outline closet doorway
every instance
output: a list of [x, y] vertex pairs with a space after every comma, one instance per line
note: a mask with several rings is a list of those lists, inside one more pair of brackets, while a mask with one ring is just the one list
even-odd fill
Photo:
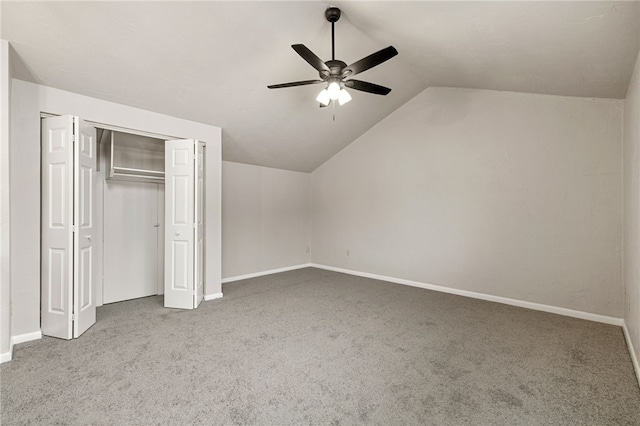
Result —
[[165, 140], [108, 130], [99, 130], [101, 161], [98, 185], [102, 185], [102, 199], [97, 201], [103, 213], [103, 250], [102, 303], [106, 304], [164, 293], [164, 148]]
[[204, 220], [205, 214], [204, 189], [204, 143], [193, 139], [157, 138], [84, 121], [75, 116], [44, 116], [42, 121], [41, 222], [41, 328], [44, 335], [66, 339], [77, 338], [96, 321], [95, 308], [103, 304], [164, 293], [164, 307], [195, 309], [203, 299], [205, 268]]

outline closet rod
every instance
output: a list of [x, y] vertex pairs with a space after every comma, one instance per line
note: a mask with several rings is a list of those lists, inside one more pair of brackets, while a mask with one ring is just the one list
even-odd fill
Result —
[[117, 173], [113, 175], [110, 179], [117, 180], [124, 178], [129, 178], [133, 179], [134, 178], [138, 181], [155, 181], [164, 183], [164, 177], [161, 177], [136, 174]]
[[130, 174], [134, 174], [137, 176], [160, 177], [164, 177], [165, 173], [163, 171], [159, 171], [143, 169], [130, 168], [114, 166], [112, 168], [115, 173], [121, 174], [126, 173]]

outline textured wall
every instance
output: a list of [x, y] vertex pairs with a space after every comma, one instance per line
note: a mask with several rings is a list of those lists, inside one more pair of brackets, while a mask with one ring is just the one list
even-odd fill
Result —
[[223, 243], [222, 260], [222, 277], [227, 278], [308, 263], [309, 259], [308, 249], [310, 242], [310, 225], [309, 174], [224, 161], [222, 168], [222, 239]]
[[637, 359], [640, 359], [640, 57], [639, 55], [625, 102], [623, 155], [624, 183], [624, 278], [626, 294], [626, 299], [624, 317], [632, 342]]
[[400, 108], [312, 173], [312, 262], [316, 263], [593, 313], [621, 317], [623, 313], [623, 288], [621, 272], [621, 147], [622, 101], [598, 100], [490, 91], [443, 88], [429, 88]]

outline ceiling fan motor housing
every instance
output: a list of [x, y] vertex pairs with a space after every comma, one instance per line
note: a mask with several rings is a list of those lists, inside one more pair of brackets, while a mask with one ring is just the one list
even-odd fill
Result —
[[335, 7], [330, 7], [325, 10], [325, 16], [328, 22], [334, 23], [336, 22], [340, 19], [341, 15], [341, 12], [339, 8]]
[[345, 62], [338, 60], [330, 60], [325, 62], [330, 71], [328, 74], [325, 70], [319, 72], [319, 74], [322, 79], [326, 79], [330, 77], [341, 77], [343, 70], [347, 65]]

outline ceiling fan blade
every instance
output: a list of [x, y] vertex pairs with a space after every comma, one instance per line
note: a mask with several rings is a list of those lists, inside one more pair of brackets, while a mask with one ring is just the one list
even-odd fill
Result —
[[365, 92], [380, 95], [386, 95], [391, 92], [391, 89], [383, 86], [359, 80], [352, 79], [344, 82], [344, 84], [346, 87]]
[[342, 77], [352, 76], [374, 67], [390, 59], [398, 54], [398, 52], [392, 45], [386, 48], [372, 54], [348, 66], [343, 70]]
[[295, 44], [290, 46], [304, 59], [319, 72], [324, 71], [328, 73], [331, 71], [326, 64], [316, 55], [312, 51], [302, 44]]
[[321, 80], [307, 80], [305, 81], [300, 81], [287, 83], [271, 85], [266, 86], [270, 89], [284, 88], [291, 87], [306, 85], [322, 83], [325, 81]]

